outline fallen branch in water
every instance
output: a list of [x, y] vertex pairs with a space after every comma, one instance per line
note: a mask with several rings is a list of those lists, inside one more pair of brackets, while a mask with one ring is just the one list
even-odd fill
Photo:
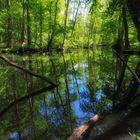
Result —
[[17, 104], [28, 99], [41, 94], [41, 93], [45, 92], [49, 90], [53, 90], [51, 89], [55, 88], [52, 84], [51, 86], [45, 87], [34, 92], [30, 93], [29, 94], [22, 97], [12, 102], [6, 107], [1, 111], [0, 112], [0, 117], [2, 117], [10, 108], [16, 104]]
[[31, 75], [46, 81], [50, 84], [54, 86], [57, 86], [57, 84], [56, 84], [50, 80], [50, 79], [36, 73], [23, 67], [16, 64], [17, 63], [12, 62], [7, 58], [4, 56], [0, 55], [0, 59], [2, 59], [3, 60], [11, 66], [15, 67]]
[[131, 71], [131, 69], [120, 55], [118, 52], [113, 49], [113, 50], [115, 53], [119, 58], [126, 66], [127, 68], [134, 77], [138, 83], [139, 85], [140, 83], [140, 79], [136, 73], [135, 72], [134, 73], [132, 69]]
[[96, 114], [96, 115], [89, 120], [89, 121], [78, 128], [76, 128], [72, 134], [67, 140], [79, 140], [82, 135], [84, 136], [88, 131], [89, 130], [91, 130], [93, 126], [99, 119], [99, 114]]

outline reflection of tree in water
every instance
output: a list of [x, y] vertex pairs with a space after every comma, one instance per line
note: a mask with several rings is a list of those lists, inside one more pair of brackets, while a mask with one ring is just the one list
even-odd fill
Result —
[[[113, 73], [109, 75], [106, 73], [110, 73], [110, 69], [107, 67], [111, 67], [109, 66], [112, 65], [112, 61], [111, 57], [109, 62], [108, 63], [106, 56], [107, 58], [107, 55], [103, 55], [101, 58], [100, 55], [97, 54], [99, 53], [98, 51], [96, 55], [96, 53], [92, 52], [94, 54], [90, 55], [90, 51], [87, 51], [87, 55], [86, 60], [87, 58], [87, 62], [88, 68], [87, 66], [88, 71], [85, 73], [88, 75], [86, 81], [86, 87], [80, 92], [81, 100], [80, 105], [81, 109], [85, 112], [93, 113], [100, 112], [110, 112], [112, 108], [112, 99], [108, 97], [106, 93], [104, 89], [105, 86], [106, 88], [106, 85], [104, 84], [106, 80], [112, 77]], [[112, 91], [112, 86], [110, 87], [109, 85], [108, 90]], [[100, 61], [96, 61], [99, 59], [100, 59]], [[110, 94], [108, 91], [107, 93]], [[103, 66], [105, 67], [102, 67]]]
[[108, 99], [102, 90], [98, 90], [95, 94], [90, 94], [90, 92], [82, 92], [81, 95], [81, 99], [80, 106], [84, 113], [85, 112], [93, 113], [100, 112], [106, 112], [110, 111], [112, 107], [112, 103], [111, 100]]
[[[99, 111], [100, 112], [107, 112], [111, 110], [114, 102], [112, 98], [114, 94], [114, 86], [115, 80], [113, 77], [115, 72], [111, 69], [109, 69], [112, 62], [108, 63], [106, 58], [100, 58], [100, 61], [98, 61], [98, 55], [90, 53], [88, 51], [83, 53], [79, 52], [77, 53], [65, 54], [65, 56], [59, 55], [54, 57], [54, 55], [39, 57], [33, 56], [33, 58], [26, 57], [27, 60], [21, 62], [26, 68], [30, 67], [30, 69], [52, 78], [56, 83], [59, 83], [59, 87], [55, 88], [55, 90], [44, 93], [46, 94], [41, 94], [37, 97], [30, 98], [27, 102], [19, 103], [18, 106], [14, 106], [5, 116], [4, 121], [0, 123], [1, 127], [5, 131], [4, 136], [8, 136], [11, 134], [21, 135], [22, 139], [26, 138], [39, 140], [52, 139], [56, 139], [65, 140], [71, 133], [71, 129], [73, 129], [95, 113]], [[26, 94], [31, 92], [42, 87], [47, 86], [45, 82], [32, 77], [25, 74], [17, 70], [11, 71], [11, 69], [7, 69], [7, 71], [1, 69], [1, 72], [4, 74], [0, 77], [6, 82], [0, 83], [4, 87], [1, 92], [4, 93], [0, 95], [1, 103], [2, 108], [8, 103], [15, 97], [13, 93], [16, 92], [16, 98], [25, 96]], [[16, 80], [11, 81], [13, 73]], [[82, 109], [81, 113], [80, 111], [76, 115], [75, 111]], [[106, 73], [112, 73], [107, 75]], [[15, 91], [11, 93], [14, 89]], [[37, 58], [39, 59], [32, 59]]]

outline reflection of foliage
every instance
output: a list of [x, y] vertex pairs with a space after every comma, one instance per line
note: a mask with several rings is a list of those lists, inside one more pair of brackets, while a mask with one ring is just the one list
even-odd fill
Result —
[[[114, 67], [112, 56], [110, 52], [106, 52], [106, 55], [102, 55], [102, 51], [99, 49], [95, 49], [94, 51], [90, 50], [88, 51], [78, 50], [72, 51], [70, 56], [69, 52], [65, 54], [66, 60], [66, 67], [64, 67], [63, 59], [61, 53], [53, 53], [49, 56], [46, 55], [42, 56], [35, 55], [31, 56], [25, 56], [21, 57], [15, 56], [13, 57], [9, 56], [9, 58], [13, 58], [15, 62], [42, 74], [55, 80], [59, 85], [58, 89], [43, 94], [37, 97], [28, 100], [22, 103], [12, 107], [10, 111], [6, 113], [4, 117], [0, 123], [0, 139], [9, 136], [15, 132], [19, 132], [26, 137], [29, 137], [29, 139], [34, 139], [33, 132], [38, 136], [43, 135], [45, 136], [39, 140], [52, 139], [58, 139], [65, 140], [70, 134], [72, 129], [77, 125], [77, 121], [80, 117], [82, 118], [81, 123], [86, 117], [90, 117], [89, 114], [92, 115], [96, 112], [109, 111], [112, 107], [112, 102], [107, 94], [107, 93], [112, 92], [115, 83], [114, 76]], [[29, 93], [46, 85], [47, 83], [24, 73], [18, 70], [5, 65], [6, 64], [1, 63], [0, 76], [1, 74], [0, 91], [0, 104], [2, 109], [4, 107], [16, 98], [21, 97]], [[82, 116], [75, 114], [74, 110], [78, 111], [71, 105], [77, 101], [79, 106], [73, 106], [81, 109], [84, 115]], [[65, 78], [67, 78], [69, 90], [69, 93], [67, 92]], [[108, 92], [104, 92], [104, 88], [108, 83], [109, 88]], [[29, 130], [26, 136], [24, 130]], [[65, 69], [67, 69], [65, 75], [64, 73]], [[69, 100], [67, 98], [70, 93]]]
[[82, 93], [81, 97], [82, 97], [80, 104], [80, 106], [84, 113], [85, 112], [93, 113], [97, 112], [110, 111], [112, 107], [112, 103], [111, 102], [105, 95], [102, 90], [98, 90], [94, 96], [92, 98], [92, 95], [88, 92], [86, 92]]
[[94, 109], [93, 103], [87, 101], [86, 103], [86, 101], [82, 101], [80, 104], [80, 109], [81, 107], [82, 111], [88, 113], [86, 112], [91, 113], [95, 112], [95, 107]]

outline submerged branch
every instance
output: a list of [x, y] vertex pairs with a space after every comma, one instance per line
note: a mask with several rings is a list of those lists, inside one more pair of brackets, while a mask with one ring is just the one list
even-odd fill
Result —
[[0, 59], [2, 59], [3, 60], [11, 66], [15, 67], [31, 75], [46, 81], [50, 84], [54, 86], [57, 86], [57, 84], [56, 84], [50, 80], [50, 79], [43, 76], [34, 72], [23, 67], [16, 64], [17, 63], [12, 62], [7, 58], [4, 56], [0, 55]]
[[131, 69], [123, 59], [118, 52], [113, 49], [115, 53], [121, 61], [125, 64], [127, 68], [131, 73], [134, 77], [135, 79], [138, 83], [139, 85], [140, 83], [140, 79], [136, 73]]
[[6, 105], [8, 106], [4, 108], [0, 113], [0, 117], [2, 117], [10, 108], [16, 104], [17, 104], [28, 99], [41, 94], [41, 93], [45, 92], [49, 90], [51, 90], [56, 87], [52, 85], [51, 86], [45, 87], [36, 91], [22, 97], [12, 102], [8, 105]]

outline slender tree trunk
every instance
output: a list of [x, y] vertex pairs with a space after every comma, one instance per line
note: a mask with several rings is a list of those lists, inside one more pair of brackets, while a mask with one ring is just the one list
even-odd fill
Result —
[[51, 44], [51, 40], [52, 28], [52, 2], [51, 0], [50, 4], [49, 8], [50, 6], [49, 13], [49, 17], [50, 15], [49, 19], [50, 23], [49, 24], [49, 29], [50, 27], [49, 31], [48, 38], [47, 50], [50, 51]]
[[25, 37], [25, 0], [22, 0], [22, 27], [21, 31], [22, 29], [21, 34], [21, 45], [24, 41]]
[[30, 25], [31, 27], [30, 22], [30, 4], [29, 0], [27, 0], [26, 4], [27, 12], [27, 39], [29, 49], [31, 45], [31, 29]]
[[134, 23], [137, 30], [137, 32], [139, 43], [140, 41], [140, 10], [139, 5], [140, 7], [140, 1], [138, 0], [126, 0], [127, 5], [129, 10]]
[[[35, 45], [39, 44], [37, 43], [38, 39], [38, 24], [35, 24], [35, 30], [33, 34], [34, 40]], [[37, 23], [38, 21], [37, 17], [35, 15], [34, 20], [34, 22]], [[40, 37], [40, 36], [39, 35], [39, 37]]]
[[[121, 37], [123, 38], [121, 40], [123, 41], [121, 47], [122, 45], [122, 51], [123, 51], [130, 48], [130, 46], [128, 34], [128, 24], [126, 16], [127, 15], [126, 12], [126, 7], [124, 2], [123, 4], [122, 11], [122, 15], [123, 21], [122, 19], [123, 29], [122, 27], [123, 31], [122, 33], [123, 33]], [[118, 61], [121, 63], [120, 67], [121, 65], [120, 74], [119, 72], [119, 77], [117, 85], [117, 90], [116, 92], [118, 95], [121, 90], [125, 74], [126, 66], [123, 62], [123, 65], [122, 62]], [[127, 56], [125, 57], [124, 55], [124, 60], [127, 64], [129, 57]]]
[[[54, 21], [54, 25], [52, 29], [51, 30], [51, 31], [48, 43], [48, 48], [50, 48], [51, 48], [52, 44], [55, 34], [57, 21], [58, 5], [59, 0], [57, 0], [55, 4], [55, 10]], [[50, 11], [51, 13], [51, 10]], [[51, 17], [51, 14], [50, 15]], [[51, 49], [49, 49], [49, 50], [50, 50]]]
[[73, 34], [77, 20], [77, 17], [79, 9], [81, 2], [80, 0], [79, 0], [78, 4], [75, 15], [73, 24], [72, 28], [71, 37], [73, 37]]
[[65, 13], [65, 17], [64, 28], [63, 39], [62, 46], [63, 48], [65, 43], [66, 37], [67, 26], [68, 16], [68, 12], [69, 8], [70, 0], [65, 0], [65, 6], [66, 8]]
[[119, 20], [119, 24], [118, 37], [118, 42], [122, 47], [122, 51], [124, 49], [128, 49], [130, 45], [129, 44], [129, 39], [128, 32], [129, 34], [128, 28], [127, 13], [126, 8], [127, 10], [126, 5], [126, 4], [127, 3], [123, 2], [123, 6], [122, 4]]
[[7, 46], [8, 48], [12, 48], [13, 47], [13, 43], [12, 30], [12, 23], [11, 10], [10, 12], [11, 8], [11, 0], [6, 0], [7, 6], [8, 15], [7, 24]]
[[124, 47], [125, 49], [129, 49], [130, 47], [129, 39], [128, 34], [129, 33], [128, 28], [128, 24], [126, 16], [127, 16], [126, 11], [126, 7], [124, 2], [122, 13], [123, 15], [123, 19], [124, 33], [124, 38], [125, 38], [124, 42], [125, 46]]
[[39, 43], [41, 47], [42, 45], [42, 44], [43, 38], [42, 40], [43, 34], [43, 30], [42, 32], [43, 28], [42, 30], [43, 22], [42, 9], [42, 5], [40, 3], [40, 43]]

